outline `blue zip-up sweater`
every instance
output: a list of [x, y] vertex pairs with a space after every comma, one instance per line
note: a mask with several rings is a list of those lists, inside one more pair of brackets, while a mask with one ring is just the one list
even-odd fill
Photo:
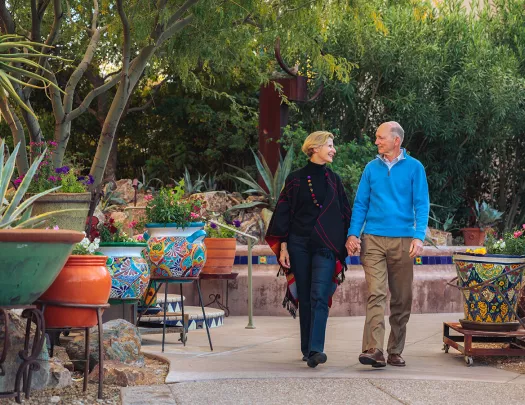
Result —
[[409, 237], [424, 240], [428, 223], [429, 209], [429, 197], [427, 180], [423, 165], [416, 159], [411, 157], [403, 150], [404, 157], [390, 169], [379, 157], [367, 164], [361, 178], [354, 203], [348, 236], [353, 235], [359, 237], [363, 224], [365, 224], [364, 233], [378, 236], [395, 237]]

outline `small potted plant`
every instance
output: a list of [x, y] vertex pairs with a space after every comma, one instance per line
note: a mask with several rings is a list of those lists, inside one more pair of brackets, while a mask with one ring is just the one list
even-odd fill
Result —
[[480, 205], [476, 200], [475, 205], [472, 211], [474, 215], [475, 219], [474, 227], [465, 228], [461, 229], [464, 237], [464, 244], [467, 246], [483, 246], [485, 241], [486, 233], [485, 228], [491, 227], [501, 219], [503, 213], [493, 208], [487, 203], [483, 201]]
[[193, 277], [197, 276], [204, 265], [206, 260], [206, 248], [202, 240], [206, 235], [200, 213], [200, 202], [193, 202], [183, 199], [185, 192], [183, 179], [174, 189], [163, 188], [156, 194], [149, 199], [146, 208], [146, 232], [144, 236], [148, 245], [146, 257], [150, 270], [152, 279], [189, 276]]
[[[106, 265], [112, 279], [110, 299], [127, 300], [137, 300], [141, 298], [147, 288], [150, 278], [150, 274], [148, 265], [145, 259], [142, 255], [142, 251], [147, 247], [146, 243], [137, 241], [123, 231], [123, 224], [115, 221], [110, 214], [106, 214], [103, 222], [99, 223], [97, 229], [101, 241], [97, 251], [102, 254], [108, 257]], [[128, 226], [129, 231], [131, 234], [137, 225], [137, 222], [131, 222]]]
[[207, 235], [205, 242], [207, 250], [207, 260], [202, 272], [208, 274], [226, 274], [231, 273], [234, 262], [236, 250], [236, 244], [235, 231], [216, 224], [218, 222], [233, 228], [240, 228], [241, 222], [237, 220], [231, 221], [220, 217], [211, 222], [209, 222], [205, 228]]
[[[59, 167], [53, 167], [53, 155], [57, 146], [55, 141], [35, 143], [31, 142], [29, 147], [32, 155], [41, 149], [46, 148], [43, 159], [40, 163], [36, 172], [32, 183], [27, 192], [29, 196], [36, 194], [48, 189], [60, 186], [58, 191], [46, 195], [35, 202], [33, 209], [34, 216], [49, 212], [56, 211], [50, 220], [61, 229], [69, 229], [83, 232], [91, 199], [91, 193], [87, 191], [87, 187], [95, 181], [91, 175], [81, 176], [76, 168], [70, 165]], [[22, 182], [24, 175], [20, 175], [14, 182], [16, 186]]]
[[[108, 257], [95, 254], [99, 246], [99, 238], [91, 241], [86, 237], [76, 245], [63, 268], [53, 283], [41, 297], [41, 301], [46, 302], [99, 305], [108, 303], [112, 282], [111, 276], [106, 267]], [[45, 308], [45, 318], [46, 326], [50, 328], [60, 328], [91, 327], [97, 325], [97, 316], [95, 311], [91, 309], [60, 307], [50, 305]]]
[[[489, 330], [511, 330], [519, 327], [519, 323], [514, 315], [522, 293], [523, 275], [523, 270], [511, 271], [525, 264], [525, 224], [521, 229], [517, 229], [511, 232], [507, 232], [498, 238], [496, 232], [492, 230], [488, 233], [484, 247], [476, 249], [469, 249], [465, 252], [456, 252], [453, 257], [457, 272], [458, 286], [468, 289], [463, 290], [465, 319], [461, 320], [463, 327]], [[495, 278], [494, 282], [479, 289], [471, 288]], [[503, 299], [500, 293], [505, 296], [510, 305]]]

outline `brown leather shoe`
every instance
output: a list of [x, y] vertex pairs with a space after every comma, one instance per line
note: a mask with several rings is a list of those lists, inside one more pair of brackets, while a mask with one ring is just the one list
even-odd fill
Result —
[[389, 353], [387, 362], [388, 364], [393, 366], [404, 367], [406, 364], [403, 358], [398, 354], [390, 354]]
[[385, 358], [382, 352], [378, 349], [372, 348], [359, 355], [359, 359], [360, 363], [366, 365], [370, 365], [375, 368], [384, 367], [386, 366]]

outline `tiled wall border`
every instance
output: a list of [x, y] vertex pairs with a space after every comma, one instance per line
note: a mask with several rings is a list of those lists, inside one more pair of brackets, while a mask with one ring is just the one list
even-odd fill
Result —
[[[453, 265], [452, 256], [419, 256], [414, 259], [414, 265]], [[274, 265], [278, 264], [276, 256], [272, 255], [261, 255], [257, 256], [253, 255], [252, 258], [252, 264], [270, 265]], [[235, 258], [234, 265], [248, 265], [248, 256], [236, 256]], [[351, 256], [346, 259], [347, 264], [352, 265], [359, 265], [361, 264], [359, 256]]]

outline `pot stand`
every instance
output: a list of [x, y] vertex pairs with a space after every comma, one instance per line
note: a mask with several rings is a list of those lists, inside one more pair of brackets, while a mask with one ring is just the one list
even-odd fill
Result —
[[[102, 315], [103, 309], [111, 307], [109, 304], [98, 304], [100, 305], [85, 304], [69, 303], [49, 301], [38, 301], [36, 302], [42, 306], [42, 314], [44, 314], [46, 307], [50, 306], [87, 309], [91, 309], [97, 312], [97, 321], [99, 340], [99, 360], [98, 399], [103, 399], [103, 386], [104, 372], [103, 365], [104, 361], [103, 344], [103, 330]], [[67, 327], [63, 328], [47, 328], [46, 331], [61, 331], [65, 329], [72, 330], [84, 330], [85, 334], [85, 365], [83, 387], [84, 393], [87, 389], [89, 371], [89, 357], [90, 327]], [[51, 343], [51, 355], [52, 357], [54, 346], [54, 340]]]
[[229, 317], [230, 311], [228, 306], [229, 280], [235, 280], [239, 273], [220, 274], [222, 273], [213, 274], [215, 273], [205, 273], [201, 272], [199, 275], [199, 282], [206, 280], [225, 280], [225, 289], [226, 293], [225, 296], [225, 300], [221, 300], [221, 294], [218, 293], [209, 295], [210, 302], [203, 306], [206, 307], [210, 306], [215, 303], [216, 303], [219, 308], [225, 311], [225, 317]]
[[[467, 366], [471, 366], [473, 362], [472, 356], [525, 356], [525, 330], [521, 329], [509, 332], [497, 332], [470, 330], [462, 328], [460, 323], [456, 322], [445, 322], [443, 325], [443, 349], [447, 354], [451, 346], [464, 355]], [[472, 343], [508, 343], [510, 348], [473, 348]], [[450, 329], [461, 335], [450, 335]]]
[[[32, 372], [40, 369], [39, 361], [37, 358], [40, 354], [45, 341], [45, 323], [42, 312], [34, 305], [17, 305], [13, 306], [0, 306], [0, 313], [4, 320], [4, 343], [0, 353], [0, 376], [4, 376], [5, 372], [3, 364], [10, 349], [9, 328], [9, 315], [7, 311], [13, 309], [23, 309], [22, 318], [27, 318], [27, 322], [24, 345], [24, 349], [19, 352], [19, 356], [22, 360], [17, 372], [15, 380], [15, 386], [13, 391], [4, 392], [0, 393], [0, 398], [15, 398], [17, 403], [21, 403], [21, 390], [24, 391], [27, 400], [30, 396], [30, 391]], [[29, 348], [32, 321], [36, 326], [31, 351]]]
[[[162, 284], [166, 284], [165, 289], [165, 297], [163, 307], [163, 327], [162, 348], [162, 352], [164, 352], [166, 328], [166, 318], [168, 305], [168, 301], [167, 297], [168, 293], [168, 284], [180, 284], [180, 295], [183, 297], [182, 285], [184, 284], [196, 282], [199, 296], [199, 302], [201, 307], [210, 347], [210, 350], [213, 351], [213, 348], [210, 335], [209, 328], [204, 308], [200, 285], [198, 276], [196, 277], [182, 277], [160, 278], [156, 278], [150, 281], [146, 290], [148, 291], [152, 282], [156, 283], [157, 287], [153, 296], [149, 301], [145, 309], [140, 312], [136, 325], [139, 326], [143, 314], [147, 312], [155, 298]], [[184, 299], [181, 302], [181, 313], [171, 313], [168, 315], [182, 315], [183, 331], [181, 335], [181, 339], [184, 347], [186, 342], [187, 324], [188, 324], [184, 312]], [[148, 317], [148, 314], [143, 316]]]
[[130, 315], [129, 322], [136, 325], [137, 317], [137, 310], [138, 304], [141, 298], [110, 298], [108, 302], [111, 305], [122, 305], [122, 319], [127, 320], [126, 317], [125, 305], [128, 304], [130, 305]]

